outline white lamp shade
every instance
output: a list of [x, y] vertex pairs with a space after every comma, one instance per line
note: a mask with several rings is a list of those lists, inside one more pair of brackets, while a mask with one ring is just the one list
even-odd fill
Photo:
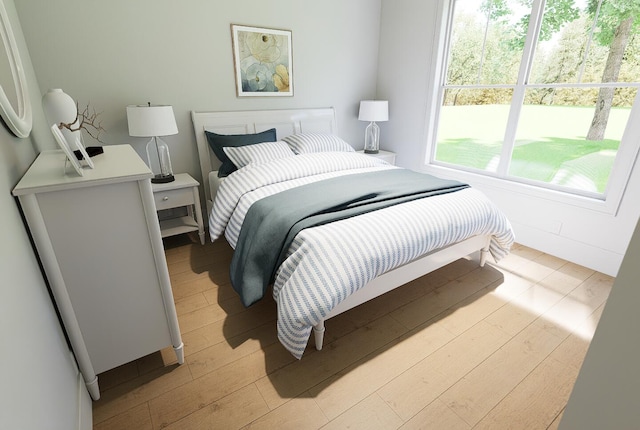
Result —
[[362, 121], [388, 121], [388, 101], [369, 100], [365, 101], [361, 101], [360, 104], [359, 115], [358, 119]]
[[157, 105], [153, 106], [143, 105], [131, 105], [126, 107], [127, 113], [129, 135], [136, 137], [150, 137], [174, 135], [178, 133], [178, 131], [172, 106], [166, 105]]

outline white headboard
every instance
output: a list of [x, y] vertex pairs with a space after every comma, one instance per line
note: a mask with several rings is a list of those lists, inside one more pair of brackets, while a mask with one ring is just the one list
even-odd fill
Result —
[[205, 195], [207, 202], [207, 215], [211, 210], [212, 204], [210, 187], [208, 177], [210, 172], [217, 169], [221, 164], [210, 148], [205, 134], [205, 130], [221, 134], [240, 134], [257, 133], [275, 127], [278, 139], [293, 134], [305, 132], [317, 132], [338, 134], [334, 108], [314, 108], [309, 109], [275, 110], [251, 111], [205, 112], [192, 111], [191, 113], [196, 139]]

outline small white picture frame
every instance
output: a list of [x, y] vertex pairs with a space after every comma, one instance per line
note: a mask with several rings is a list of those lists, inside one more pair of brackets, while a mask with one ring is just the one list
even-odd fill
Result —
[[79, 131], [73, 134], [75, 135], [74, 141], [76, 148], [81, 154], [83, 158], [83, 159], [87, 164], [89, 168], [93, 169], [94, 165], [93, 161], [88, 154], [82, 140], [82, 136], [80, 132]]
[[[78, 159], [77, 159], [72, 151], [69, 147], [64, 136], [61, 131], [56, 124], [51, 125], [51, 130], [58, 145], [63, 151], [65, 153], [66, 157], [73, 167], [76, 172], [81, 176], [84, 176], [84, 173]], [[66, 166], [66, 160], [65, 162], [65, 168]]]

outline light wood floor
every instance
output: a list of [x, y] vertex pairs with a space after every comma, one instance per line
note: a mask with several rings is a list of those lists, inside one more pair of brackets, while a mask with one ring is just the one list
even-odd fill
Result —
[[171, 347], [98, 376], [102, 397], [93, 407], [94, 429], [108, 429], [342, 429], [540, 429], [556, 429], [613, 282], [613, 278], [519, 245], [499, 264], [479, 268], [474, 261], [461, 260], [390, 293], [328, 321], [324, 349], [319, 352], [309, 346], [301, 361], [297, 361], [277, 342], [275, 325], [276, 309], [270, 297], [245, 310], [229, 285], [227, 272], [231, 251], [225, 243], [198, 245], [185, 235], [164, 242], [186, 355], [185, 364], [178, 367]]

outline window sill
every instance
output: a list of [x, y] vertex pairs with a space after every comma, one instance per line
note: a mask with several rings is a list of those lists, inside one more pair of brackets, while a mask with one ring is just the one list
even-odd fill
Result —
[[609, 196], [603, 199], [576, 195], [560, 191], [544, 188], [518, 181], [494, 177], [434, 164], [427, 164], [423, 166], [423, 171], [441, 177], [459, 180], [480, 187], [487, 187], [503, 191], [515, 193], [558, 203], [572, 206], [615, 216], [619, 208], [623, 193], [618, 193], [617, 197]]

